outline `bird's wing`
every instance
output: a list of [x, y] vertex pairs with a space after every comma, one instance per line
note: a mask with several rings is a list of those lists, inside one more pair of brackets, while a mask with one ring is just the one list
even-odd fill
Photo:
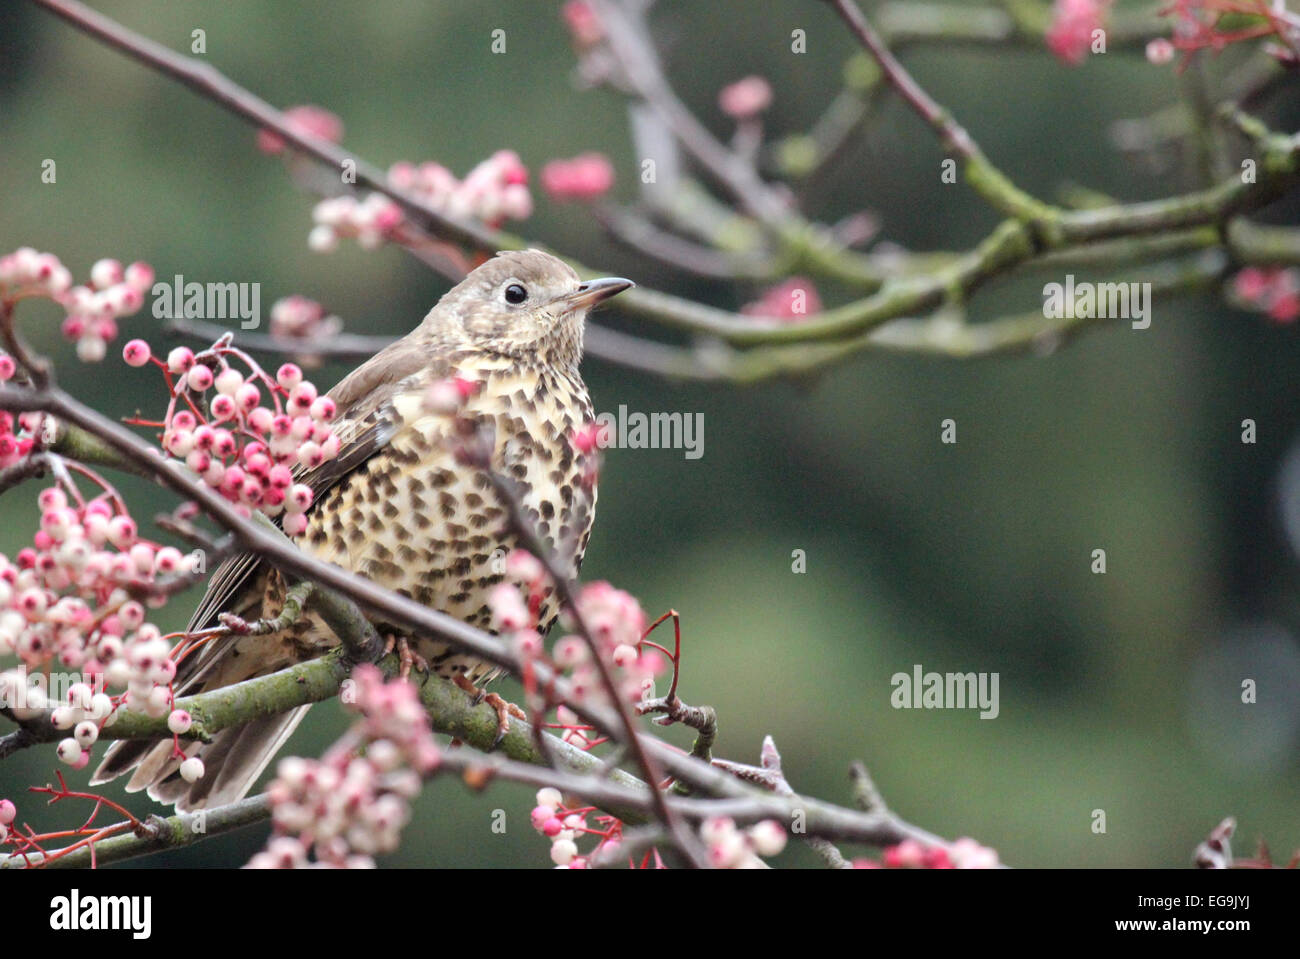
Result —
[[[426, 377], [431, 381], [450, 372], [450, 364], [430, 355], [430, 348], [399, 340], [353, 371], [328, 393], [338, 406], [333, 428], [341, 443], [339, 452], [334, 458], [311, 470], [295, 469], [296, 480], [306, 484], [313, 490], [313, 507], [324, 493], [389, 443], [398, 427], [393, 401], [396, 395], [411, 388], [414, 377]], [[248, 552], [228, 558], [216, 570], [186, 629], [191, 632], [215, 626], [218, 614], [227, 610], [239, 614], [241, 608], [260, 600], [260, 594], [240, 599], [239, 593], [249, 584], [257, 581], [261, 559]], [[179, 692], [192, 691], [220, 658], [232, 637], [208, 643], [185, 660], [176, 678]]]

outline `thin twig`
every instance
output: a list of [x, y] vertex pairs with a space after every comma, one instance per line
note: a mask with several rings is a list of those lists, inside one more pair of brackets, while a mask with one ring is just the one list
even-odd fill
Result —
[[[572, 580], [560, 567], [553, 550], [542, 539], [524, 509], [513, 480], [498, 473], [492, 468], [491, 453], [494, 446], [493, 438], [480, 429], [464, 445], [464, 451], [470, 462], [487, 476], [507, 514], [509, 524], [522, 544], [542, 565], [573, 625], [575, 631], [584, 641], [617, 721], [619, 742], [628, 748], [634, 761], [648, 783], [659, 783], [661, 773], [642, 745], [640, 737], [603, 653], [586, 623]], [[694, 864], [702, 867], [707, 861], [697, 838], [686, 830], [665, 802], [662, 791], [654, 789], [655, 812], [681, 851]]]
[[491, 249], [501, 241], [499, 235], [476, 223], [454, 220], [405, 192], [389, 185], [384, 174], [337, 145], [294, 128], [277, 109], [230, 80], [206, 62], [182, 55], [129, 29], [76, 0], [32, 0], [82, 31], [159, 72], [169, 76], [259, 127], [269, 129], [298, 149], [341, 171], [346, 164], [355, 164], [355, 186], [382, 193], [400, 205], [404, 211], [445, 239], [482, 249]]

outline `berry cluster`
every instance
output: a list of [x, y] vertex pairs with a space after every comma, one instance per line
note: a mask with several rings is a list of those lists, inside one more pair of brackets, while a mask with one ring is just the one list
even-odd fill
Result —
[[[178, 758], [187, 756], [186, 751], [180, 746], [179, 737], [189, 731], [193, 723], [192, 714], [180, 709], [172, 709], [168, 715], [168, 728], [174, 738], [174, 755]], [[188, 758], [184, 758], [179, 767], [179, 773], [184, 781], [194, 783], [201, 779], [205, 772], [205, 765], [197, 755], [188, 755]], [[187, 748], [192, 752], [197, 752], [199, 744], [194, 743]]]
[[409, 191], [440, 212], [457, 219], [478, 219], [491, 226], [498, 226], [507, 219], [521, 220], [530, 217], [534, 208], [528, 186], [529, 175], [518, 154], [511, 150], [500, 150], [475, 166], [463, 180], [457, 180], [451, 172], [437, 163], [427, 162], [417, 165], [407, 162], [396, 163], [389, 169], [388, 180], [393, 187]]
[[270, 333], [273, 338], [289, 341], [308, 343], [333, 337], [342, 331], [343, 325], [339, 317], [327, 313], [320, 303], [300, 295], [294, 295], [277, 300], [272, 306], [270, 312]]
[[716, 868], [765, 868], [762, 858], [776, 856], [785, 848], [787, 837], [785, 829], [776, 820], [764, 820], [744, 830], [738, 828], [734, 821], [727, 817], [709, 817], [700, 824], [700, 835], [707, 848], [710, 863]]
[[1209, 50], [1217, 54], [1231, 44], [1264, 38], [1277, 38], [1263, 45], [1263, 50], [1286, 66], [1294, 69], [1300, 61], [1295, 52], [1300, 45], [1300, 16], [1288, 10], [1285, 3], [1262, 0], [1172, 0], [1159, 11], [1174, 20], [1172, 46], [1188, 55], [1199, 50]]
[[[594, 865], [610, 865], [619, 857], [623, 827], [621, 821], [612, 816], [595, 816], [598, 826], [588, 825], [588, 818], [596, 811], [592, 806], [567, 807], [559, 790], [547, 786], [536, 793], [536, 805], [530, 813], [530, 821], [536, 831], [551, 841], [550, 857], [558, 868], [582, 869]], [[596, 836], [596, 845], [584, 854], [579, 851], [578, 840]]]
[[579, 477], [579, 482], [585, 489], [591, 489], [596, 482], [601, 464], [601, 458], [598, 454], [598, 450], [606, 447], [616, 439], [610, 432], [609, 426], [598, 421], [592, 421], [574, 427], [569, 436], [570, 442], [575, 450], [582, 455], [582, 472]]
[[819, 294], [811, 280], [801, 276], [791, 276], [781, 283], [766, 290], [760, 298], [742, 307], [741, 313], [751, 316], [772, 318], [792, 322], [802, 321], [810, 314], [820, 313], [823, 308]]
[[73, 285], [70, 271], [52, 253], [41, 253], [29, 247], [24, 247], [0, 258], [0, 299], [10, 304], [24, 298], [48, 298], [61, 305], [68, 312], [60, 328], [64, 336], [76, 344], [78, 357], [87, 362], [99, 362], [106, 354], [106, 344], [118, 335], [117, 319], [136, 313], [143, 305], [145, 292], [153, 285], [155, 271], [147, 264], [138, 261], [124, 268], [118, 260], [102, 259], [93, 264], [88, 285]]
[[[33, 444], [33, 437], [39, 428], [41, 415], [32, 413], [21, 414], [17, 417], [7, 410], [0, 412], [0, 468], [8, 467], [16, 463], [29, 453]], [[9, 380], [16, 374], [16, 365], [12, 357], [0, 351], [0, 384]]]
[[1237, 273], [1233, 282], [1233, 292], [1239, 304], [1248, 309], [1263, 313], [1276, 323], [1284, 325], [1294, 323], [1300, 316], [1300, 269], [1277, 267], [1270, 268], [1246, 267]]
[[729, 116], [738, 121], [750, 120], [755, 118], [769, 107], [773, 98], [772, 87], [767, 80], [759, 76], [751, 75], [723, 88], [719, 94], [718, 100], [720, 108]]
[[[341, 142], [343, 134], [343, 124], [338, 116], [320, 107], [313, 105], [301, 105], [284, 110], [284, 118], [287, 126], [300, 135], [316, 137], [334, 143]], [[282, 154], [288, 145], [280, 135], [268, 129], [260, 129], [257, 136], [257, 146], [260, 151], [272, 155]]]
[[[223, 340], [199, 354], [181, 346], [171, 351], [164, 361], [153, 356], [147, 342], [137, 339], [127, 343], [123, 355], [128, 365], [138, 367], [152, 363], [163, 371], [172, 397], [162, 422], [136, 422], [162, 428], [161, 447], [247, 514], [257, 510], [271, 517], [283, 515], [282, 526], [288, 535], [297, 535], [307, 527], [306, 513], [314, 498], [309, 486], [295, 481], [295, 469], [312, 469], [336, 457], [341, 443], [329, 425], [338, 411], [332, 398], [320, 396], [296, 364], [285, 363], [272, 378], [252, 359]], [[244, 365], [248, 372], [242, 372], [233, 363]], [[264, 389], [271, 405], [263, 402]]]
[[0, 844], [8, 841], [10, 828], [16, 817], [16, 808], [14, 803], [7, 799], [0, 799]]
[[[22, 665], [0, 674], [0, 698], [19, 719], [31, 719], [53, 706], [51, 720], [57, 728], [73, 731], [57, 748], [59, 759], [77, 768], [84, 766], [102, 727], [113, 721], [117, 707], [136, 709], [158, 718], [168, 713], [172, 700], [171, 684], [176, 670], [172, 647], [155, 626], [145, 621], [147, 607], [165, 602], [165, 590], [150, 590], [194, 568], [195, 556], [142, 539], [118, 497], [104, 484], [104, 491], [88, 501], [70, 484], [43, 489], [38, 498], [42, 521], [31, 546], [20, 551], [12, 561], [0, 555], [0, 657], [17, 656]], [[63, 695], [49, 696], [44, 683], [32, 684], [28, 677], [45, 677], [53, 671], [76, 677]], [[124, 690], [112, 696], [107, 689]]]
[[908, 839], [885, 849], [879, 861], [866, 858], [855, 859], [852, 864], [854, 868], [984, 869], [999, 867], [999, 857], [995, 850], [983, 846], [973, 839], [962, 838], [953, 842], [948, 848], [927, 846], [915, 840]]
[[309, 866], [360, 868], [374, 867], [373, 855], [394, 850], [410, 814], [409, 801], [420, 792], [422, 777], [438, 768], [440, 754], [415, 687], [404, 681], [384, 682], [382, 675], [373, 665], [358, 665], [342, 698], [363, 715], [353, 728], [319, 760], [290, 757], [279, 762], [276, 779], [268, 786], [275, 837], [247, 865], [252, 868], [297, 868]]
[[1056, 0], [1053, 9], [1052, 20], [1045, 34], [1046, 43], [1053, 54], [1064, 63], [1074, 66], [1080, 65], [1088, 56], [1093, 40], [1094, 31], [1103, 29], [1103, 24], [1108, 15], [1111, 0]]
[[[508, 219], [525, 219], [533, 213], [532, 198], [527, 186], [528, 174], [517, 154], [509, 150], [501, 150], [476, 166], [463, 180], [459, 180], [446, 168], [434, 162], [415, 164], [400, 161], [390, 168], [387, 179], [392, 187], [408, 192], [441, 213], [457, 219], [477, 219], [495, 228]], [[313, 212], [314, 226], [308, 237], [308, 246], [319, 253], [334, 250], [340, 239], [353, 238], [364, 248], [373, 249], [392, 239], [405, 220], [401, 207], [388, 197], [375, 191], [360, 198], [349, 194], [328, 198], [318, 203]]]
[[[665, 671], [668, 662], [658, 649], [644, 646], [647, 619], [635, 597], [602, 581], [583, 585], [577, 600], [578, 609], [600, 652], [612, 669], [622, 696], [632, 703], [654, 693], [654, 677]], [[516, 550], [506, 556], [506, 582], [495, 587], [488, 596], [495, 629], [508, 639], [525, 662], [542, 658], [545, 654], [536, 626], [540, 607], [549, 590], [549, 581], [541, 564], [526, 551]], [[550, 660], [557, 671], [567, 673], [574, 702], [603, 702], [606, 695], [585, 639], [568, 635], [555, 642]], [[561, 706], [560, 723], [566, 730], [564, 740], [586, 747], [592, 744], [582, 735], [586, 727], [577, 727], [575, 715]], [[560, 621], [570, 630], [576, 625], [563, 613]]]
[[1149, 63], [1156, 65], [1164, 65], [1172, 62], [1176, 51], [1173, 43], [1164, 38], [1157, 38], [1150, 41], [1145, 48], [1145, 56]]
[[[628, 701], [635, 702], [654, 693], [654, 677], [667, 670], [668, 662], [658, 650], [643, 647], [647, 624], [646, 617], [636, 597], [603, 581], [583, 585], [577, 599], [578, 609], [600, 651], [615, 668], [620, 691]], [[555, 644], [554, 655], [558, 666], [572, 671], [570, 677], [575, 697], [579, 702], [593, 696], [598, 700], [604, 697], [589, 659], [587, 644], [576, 637], [566, 637]], [[566, 615], [561, 617], [565, 627], [574, 628]]]
[[377, 192], [370, 192], [362, 198], [347, 194], [322, 200], [315, 207], [312, 214], [315, 225], [308, 235], [308, 246], [315, 252], [329, 252], [335, 249], [340, 239], [353, 238], [365, 249], [374, 249], [388, 241], [392, 233], [405, 220], [400, 207], [389, 198]]
[[604, 29], [599, 18], [587, 0], [566, 0], [562, 7], [561, 14], [575, 47], [580, 51], [589, 49], [601, 43], [605, 36]]
[[558, 159], [548, 162], [541, 171], [540, 180], [543, 189], [551, 199], [562, 202], [567, 201], [589, 202], [602, 196], [611, 189], [614, 181], [614, 171], [611, 163], [602, 153], [590, 152], [568, 159]]

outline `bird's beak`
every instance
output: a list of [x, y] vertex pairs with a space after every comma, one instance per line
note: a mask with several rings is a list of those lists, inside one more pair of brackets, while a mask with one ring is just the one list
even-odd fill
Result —
[[617, 277], [607, 277], [582, 283], [573, 293], [567, 294], [559, 298], [568, 312], [589, 308], [636, 285], [628, 279]]

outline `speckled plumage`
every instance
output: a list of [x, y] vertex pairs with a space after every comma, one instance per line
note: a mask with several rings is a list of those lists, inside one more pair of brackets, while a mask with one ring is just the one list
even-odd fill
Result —
[[[572, 574], [577, 574], [590, 533], [597, 496], [589, 456], [573, 444], [573, 431], [594, 417], [579, 369], [584, 318], [591, 305], [631, 284], [621, 279], [585, 284], [562, 261], [538, 251], [503, 253], [482, 265], [443, 298], [417, 329], [361, 366], [330, 391], [340, 410], [334, 427], [343, 444], [338, 458], [304, 475], [316, 494], [305, 531], [296, 538], [302, 549], [478, 627], [491, 628], [487, 592], [502, 579], [500, 560], [516, 545], [504, 508], [483, 471], [456, 461], [452, 416], [429, 410], [428, 387], [452, 375], [477, 384], [459, 414], [493, 426], [493, 470], [514, 480], [526, 513]], [[136, 769], [127, 789], [147, 788], [153, 797], [185, 809], [222, 804], [241, 797], [300, 720], [305, 708], [220, 734], [200, 751], [206, 774], [194, 785], [180, 780], [169, 744], [127, 743], [114, 745], [96, 774], [97, 783]], [[224, 686], [316, 656], [338, 642], [327, 626], [311, 616], [291, 629], [275, 635], [231, 637], [210, 645], [187, 662], [177, 684], [186, 694]], [[246, 556], [222, 564], [190, 624], [191, 631], [211, 626], [224, 610], [251, 620], [276, 615], [283, 601], [282, 577]], [[414, 647], [440, 675], [462, 674], [477, 686], [492, 679], [496, 669], [424, 637]], [[546, 598], [539, 622], [543, 633], [557, 614], [555, 600]], [[529, 300], [510, 304], [504, 292], [510, 285], [524, 286]], [[380, 632], [397, 631], [379, 622]]]
[[[398, 429], [384, 453], [374, 456], [327, 492], [300, 539], [303, 548], [322, 559], [353, 570], [421, 603], [485, 629], [492, 625], [486, 592], [501, 580], [500, 561], [516, 544], [506, 525], [506, 513], [484, 473], [458, 464], [452, 451], [456, 441], [447, 435], [451, 418], [422, 411], [423, 388], [394, 397]], [[583, 481], [587, 456], [572, 448], [572, 430], [593, 418], [590, 403], [577, 371], [559, 371], [543, 365], [522, 366], [511, 358], [470, 354], [454, 357], [455, 375], [479, 384], [461, 415], [492, 423], [496, 443], [493, 470], [514, 479], [527, 515], [576, 575], [590, 534], [596, 496], [595, 483]], [[463, 671], [476, 686], [496, 674], [488, 666], [449, 652], [443, 644], [425, 639], [417, 649], [442, 676]], [[292, 642], [318, 642], [321, 630], [302, 628]], [[556, 612], [549, 597], [542, 610], [541, 625], [548, 628]]]

